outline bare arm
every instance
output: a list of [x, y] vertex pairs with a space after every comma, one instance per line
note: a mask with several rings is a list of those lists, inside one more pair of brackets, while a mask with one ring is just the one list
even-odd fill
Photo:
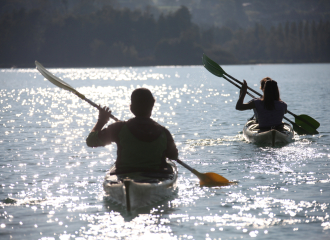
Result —
[[100, 110], [99, 111], [99, 115], [98, 120], [96, 124], [92, 130], [90, 131], [93, 132], [97, 132], [101, 131], [105, 124], [109, 121], [110, 117], [111, 111], [108, 107], [105, 107]]
[[93, 129], [91, 131], [86, 140], [86, 142], [87, 146], [92, 147], [94, 147], [105, 146], [106, 144], [103, 138], [99, 136], [101, 131], [105, 124], [109, 121], [111, 112], [108, 107], [105, 107], [99, 110], [99, 117], [97, 122]]
[[255, 108], [255, 105], [253, 101], [248, 103], [244, 103], [244, 99], [247, 93], [247, 84], [245, 80], [244, 79], [243, 84], [240, 93], [240, 95], [236, 105], [236, 110], [238, 110], [242, 111], [251, 109]]

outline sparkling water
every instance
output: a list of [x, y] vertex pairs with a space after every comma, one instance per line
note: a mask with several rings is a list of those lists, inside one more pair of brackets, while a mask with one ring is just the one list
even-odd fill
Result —
[[[54, 73], [94, 102], [111, 108], [113, 115], [124, 121], [134, 116], [129, 111], [130, 93], [137, 87], [148, 87], [156, 98], [152, 118], [169, 129], [176, 142], [181, 160], [201, 172], [215, 172], [239, 184], [223, 187], [200, 187], [197, 177], [179, 165], [178, 192], [170, 198], [151, 206], [142, 208], [129, 213], [121, 206], [111, 202], [103, 190], [102, 183], [106, 172], [116, 160], [116, 144], [101, 148], [87, 148], [85, 139], [97, 120], [98, 111], [71, 93], [56, 87], [42, 77], [36, 69], [0, 69], [0, 101], [1, 105], [0, 126], [0, 239], [7, 239], [182, 239], [330, 239], [330, 169], [329, 165], [330, 151], [329, 123], [330, 81], [330, 64], [276, 64], [270, 65], [255, 65], [223, 66], [225, 71], [240, 80], [246, 79], [250, 87], [258, 91], [259, 81], [266, 75], [278, 81], [282, 100], [286, 102], [290, 111], [296, 114], [306, 114], [318, 120], [321, 124], [318, 135], [296, 136], [294, 143], [273, 147], [252, 144], [245, 141], [241, 131], [247, 119], [253, 115], [252, 111], [235, 111], [239, 90], [224, 79], [216, 77], [201, 66], [189, 66], [110, 68], [50, 69]], [[288, 114], [288, 118], [294, 121], [294, 117]]]

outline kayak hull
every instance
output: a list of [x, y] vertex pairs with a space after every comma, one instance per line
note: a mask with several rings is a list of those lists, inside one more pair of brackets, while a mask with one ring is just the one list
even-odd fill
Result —
[[275, 129], [272, 129], [268, 131], [259, 132], [258, 127], [257, 129], [258, 125], [254, 120], [249, 120], [245, 125], [243, 129], [243, 135], [246, 140], [253, 143], [270, 145], [274, 146], [278, 143], [288, 143], [293, 141], [294, 133], [294, 131], [290, 124], [284, 123], [283, 131], [279, 131]]
[[147, 206], [165, 199], [173, 195], [173, 194], [177, 189], [177, 183], [176, 185], [178, 174], [177, 167], [172, 161], [168, 161], [168, 165], [173, 169], [173, 173], [145, 173], [141, 172], [122, 174], [114, 175], [110, 175], [111, 169], [106, 175], [103, 184], [104, 191], [106, 192], [111, 200], [125, 207], [129, 212], [138, 208]]

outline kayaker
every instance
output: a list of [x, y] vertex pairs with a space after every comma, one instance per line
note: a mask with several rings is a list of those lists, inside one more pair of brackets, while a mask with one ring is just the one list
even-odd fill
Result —
[[285, 113], [287, 113], [287, 104], [280, 99], [279, 88], [278, 90], [277, 82], [268, 77], [262, 79], [260, 88], [263, 90], [263, 95], [261, 98], [257, 98], [253, 99], [247, 103], [243, 103], [247, 92], [247, 84], [244, 79], [239, 98], [236, 105], [236, 109], [242, 111], [252, 109], [254, 109], [256, 118], [259, 124], [260, 131], [266, 131], [273, 128], [280, 130], [283, 128], [283, 123], [282, 121]]
[[165, 172], [172, 168], [167, 168], [166, 158], [173, 159], [178, 159], [178, 151], [172, 136], [168, 130], [150, 118], [155, 100], [150, 90], [143, 88], [138, 88], [133, 91], [131, 95], [131, 101], [130, 110], [136, 116], [126, 121], [119, 121], [112, 124], [105, 128], [102, 127], [109, 121], [111, 112], [108, 107], [102, 108], [99, 112], [98, 121], [85, 141], [89, 147], [96, 147], [108, 145], [114, 142], [117, 144], [117, 159], [115, 164], [116, 168], [114, 174], [142, 171], [151, 172]]

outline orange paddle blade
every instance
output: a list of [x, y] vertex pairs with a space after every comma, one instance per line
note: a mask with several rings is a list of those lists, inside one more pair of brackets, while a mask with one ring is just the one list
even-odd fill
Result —
[[200, 186], [206, 186], [210, 187], [215, 186], [224, 186], [235, 183], [237, 182], [231, 182], [227, 179], [218, 174], [211, 172], [205, 173], [201, 173], [197, 171], [198, 170], [192, 168], [180, 160], [178, 159], [176, 159], [177, 162], [186, 168], [198, 177], [200, 181]]
[[200, 178], [200, 186], [225, 186], [230, 184], [233, 182], [231, 182], [227, 179], [220, 175], [212, 172], [207, 172], [209, 173], [203, 173], [205, 174], [200, 173], [199, 180]]

